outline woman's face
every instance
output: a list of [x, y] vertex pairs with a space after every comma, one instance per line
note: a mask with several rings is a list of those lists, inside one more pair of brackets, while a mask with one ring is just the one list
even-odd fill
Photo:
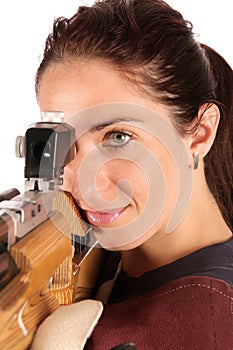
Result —
[[[166, 107], [151, 101], [131, 86], [127, 84], [117, 71], [105, 63], [97, 61], [82, 61], [74, 63], [57, 64], [48, 68], [45, 72], [41, 80], [38, 98], [41, 111], [64, 111], [65, 121], [75, 127], [77, 133], [76, 146], [77, 152], [74, 160], [65, 167], [63, 190], [71, 192], [79, 207], [83, 210], [88, 221], [93, 227], [99, 241], [106, 249], [132, 249], [142, 244], [153, 235], [161, 236], [166, 233], [166, 229], [175, 207], [179, 196], [179, 175], [176, 170], [179, 166], [180, 148], [183, 143], [169, 121], [169, 112]], [[176, 146], [181, 142], [181, 146]]]

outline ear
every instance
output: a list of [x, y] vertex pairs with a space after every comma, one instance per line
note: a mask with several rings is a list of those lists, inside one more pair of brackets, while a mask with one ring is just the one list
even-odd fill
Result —
[[189, 143], [190, 151], [192, 155], [196, 152], [198, 152], [200, 158], [204, 158], [211, 148], [214, 141], [219, 123], [220, 117], [220, 112], [218, 106], [213, 103], [207, 103], [202, 105], [199, 109], [198, 114], [199, 125], [197, 130], [194, 135], [190, 138]]

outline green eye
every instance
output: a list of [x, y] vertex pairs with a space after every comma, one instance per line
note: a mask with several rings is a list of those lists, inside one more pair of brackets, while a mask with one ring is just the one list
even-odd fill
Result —
[[126, 143], [124, 142], [128, 141], [129, 136], [123, 133], [118, 133], [120, 132], [116, 133], [112, 135], [112, 139], [115, 143], [119, 144]]
[[107, 147], [113, 147], [118, 148], [126, 146], [130, 141], [132, 137], [132, 134], [128, 132], [122, 131], [110, 131], [112, 132], [108, 132], [105, 136], [105, 139], [103, 143], [104, 146]]

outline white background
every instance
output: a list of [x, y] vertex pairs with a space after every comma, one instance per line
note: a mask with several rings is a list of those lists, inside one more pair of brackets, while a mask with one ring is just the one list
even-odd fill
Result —
[[[52, 27], [53, 18], [60, 16], [70, 16], [74, 14], [80, 4], [92, 3], [92, 1], [64, 0], [6, 0], [0, 2], [0, 11], [1, 15], [0, 24], [1, 55], [0, 60], [0, 101], [1, 105], [0, 114], [0, 192], [14, 186], [23, 192], [24, 186], [24, 160], [15, 158], [15, 139], [17, 135], [23, 135], [29, 125], [40, 120], [39, 112], [34, 93], [34, 78], [43, 50], [45, 40]], [[193, 23], [195, 32], [199, 35], [199, 40], [211, 46], [225, 57], [233, 68], [232, 28], [231, 15], [231, 0], [168, 0], [167, 2], [182, 13], [184, 17]]]

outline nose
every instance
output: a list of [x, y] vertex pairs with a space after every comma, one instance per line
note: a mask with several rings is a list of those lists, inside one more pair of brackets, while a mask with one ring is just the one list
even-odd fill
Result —
[[77, 168], [77, 155], [74, 160], [67, 164], [64, 169], [63, 180], [62, 190], [69, 192], [74, 196], [73, 192], [74, 188], [74, 184], [75, 172]]
[[[83, 166], [85, 159], [85, 155], [78, 151], [76, 155], [74, 160], [69, 163], [64, 169], [63, 182], [62, 190], [70, 192], [80, 207], [84, 209], [93, 209], [93, 203], [96, 203], [98, 200], [111, 201], [115, 200], [117, 195], [115, 187], [113, 183], [113, 179], [110, 174], [110, 167], [104, 164], [100, 169], [96, 169], [91, 162], [86, 162], [85, 166]], [[90, 202], [92, 205], [91, 207]]]

